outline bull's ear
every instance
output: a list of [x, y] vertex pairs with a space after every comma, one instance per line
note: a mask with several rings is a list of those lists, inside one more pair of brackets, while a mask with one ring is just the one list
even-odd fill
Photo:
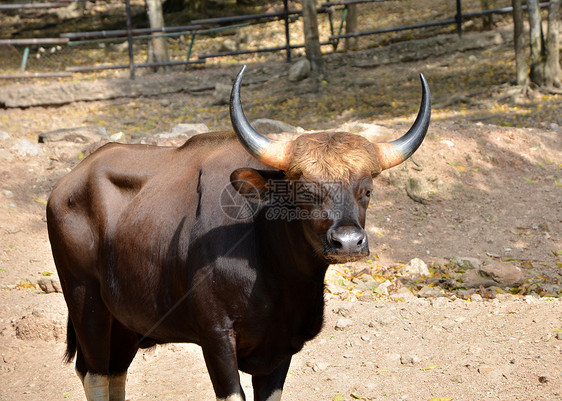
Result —
[[231, 173], [230, 177], [230, 181], [233, 187], [242, 195], [248, 198], [256, 199], [261, 199], [266, 191], [269, 183], [273, 180], [280, 180], [284, 179], [284, 172], [277, 170], [257, 170], [249, 168], [240, 168]]

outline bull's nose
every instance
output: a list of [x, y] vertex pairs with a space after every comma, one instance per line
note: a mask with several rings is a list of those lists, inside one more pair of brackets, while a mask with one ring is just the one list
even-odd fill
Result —
[[328, 242], [335, 251], [340, 254], [354, 254], [363, 253], [367, 245], [365, 231], [359, 227], [351, 226], [342, 226], [329, 230], [328, 235]]

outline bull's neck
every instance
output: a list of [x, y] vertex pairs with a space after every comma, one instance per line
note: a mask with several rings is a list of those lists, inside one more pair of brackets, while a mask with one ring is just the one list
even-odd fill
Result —
[[329, 263], [319, 256], [305, 238], [300, 220], [267, 219], [264, 215], [258, 216], [257, 229], [258, 240], [267, 241], [262, 248], [266, 252], [263, 257], [267, 257], [269, 265], [276, 265], [280, 270], [280, 274], [295, 276], [309, 280], [317, 280], [321, 278], [322, 283]]

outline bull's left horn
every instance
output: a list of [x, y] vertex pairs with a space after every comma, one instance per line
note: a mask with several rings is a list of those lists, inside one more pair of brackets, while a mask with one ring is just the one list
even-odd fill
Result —
[[398, 165], [407, 159], [416, 151], [423, 141], [427, 132], [429, 126], [431, 114], [431, 103], [429, 87], [423, 74], [420, 75], [422, 86], [422, 98], [420, 108], [416, 120], [408, 132], [398, 139], [388, 143], [377, 143], [376, 146], [378, 148], [380, 165], [382, 170], [384, 170]]
[[291, 148], [292, 142], [276, 141], [266, 137], [257, 132], [250, 124], [244, 114], [240, 98], [240, 88], [242, 79], [246, 66], [243, 66], [234, 83], [231, 94], [230, 103], [230, 115], [233, 128], [243, 146], [257, 159], [266, 164], [285, 171], [289, 166], [291, 155]]

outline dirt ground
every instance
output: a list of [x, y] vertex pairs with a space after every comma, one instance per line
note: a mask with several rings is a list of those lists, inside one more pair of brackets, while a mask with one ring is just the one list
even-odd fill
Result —
[[[329, 84], [288, 83], [282, 62], [251, 66], [249, 74], [266, 77], [261, 83], [243, 88], [250, 116], [273, 118], [308, 129], [346, 127], [381, 141], [399, 137], [411, 123], [420, 98], [416, 73], [425, 70], [435, 91], [433, 120], [426, 140], [412, 161], [378, 176], [367, 225], [372, 256], [360, 263], [331, 267], [327, 279], [325, 329], [295, 357], [284, 390], [284, 400], [314, 401], [319, 400], [562, 400], [562, 196], [562, 123], [560, 113], [561, 96], [536, 96], [530, 100], [501, 100], [509, 83], [500, 81], [486, 93], [459, 92], [454, 79], [463, 80], [478, 62], [468, 54], [446, 54], [435, 59], [365, 68], [352, 56], [331, 58], [332, 78]], [[67, 142], [41, 143], [38, 155], [21, 155], [13, 146], [20, 139], [36, 140], [37, 135], [50, 130], [103, 124], [112, 135], [123, 129], [129, 140], [148, 109], [159, 111], [148, 134], [169, 129], [175, 122], [206, 123], [213, 129], [228, 128], [227, 106], [209, 106], [212, 91], [146, 98], [74, 103], [58, 107], [0, 110], [1, 129], [10, 135], [0, 140], [0, 400], [84, 400], [82, 388], [72, 366], [63, 364], [66, 307], [61, 293], [44, 293], [37, 285], [38, 280], [57, 280], [46, 233], [45, 202], [51, 189], [87, 152], [88, 145]], [[128, 374], [128, 398], [132, 400], [214, 399], [212, 389], [199, 349], [193, 345], [171, 344], [138, 354]], [[517, 284], [498, 282], [495, 286], [463, 287], [462, 270], [452, 264], [452, 257], [471, 257], [488, 266], [501, 261], [516, 266], [525, 278]], [[429, 265], [429, 275], [415, 279], [401, 278], [399, 269], [415, 257]], [[201, 80], [234, 75], [238, 67], [219, 70], [215, 67], [194, 72]], [[368, 275], [386, 290], [361, 290], [358, 284]], [[349, 108], [343, 100], [355, 98], [372, 109]], [[407, 107], [401, 118], [392, 117], [389, 109]], [[486, 50], [489, 55], [507, 53], [505, 46]], [[424, 287], [437, 289], [438, 294], [420, 296]], [[258, 107], [266, 101], [278, 105], [280, 110]], [[244, 375], [244, 385], [251, 401], [250, 380]], [[194, 115], [181, 117], [187, 103]], [[328, 96], [341, 95], [341, 106]], [[405, 101], [386, 100], [395, 93]], [[393, 86], [409, 93], [391, 92]]]

